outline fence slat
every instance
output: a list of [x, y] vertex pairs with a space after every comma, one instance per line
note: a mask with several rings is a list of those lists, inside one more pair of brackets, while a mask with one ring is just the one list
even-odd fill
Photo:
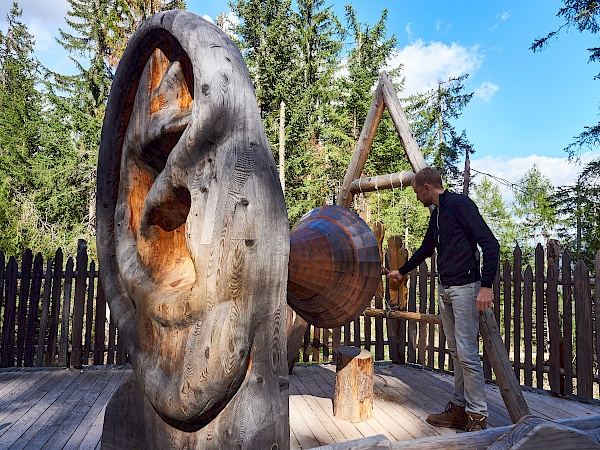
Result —
[[101, 278], [98, 278], [98, 286], [96, 300], [96, 315], [94, 325], [94, 364], [97, 365], [104, 364], [105, 342], [106, 309], [106, 300]]
[[27, 318], [31, 277], [33, 255], [31, 250], [27, 249], [23, 254], [21, 268], [21, 281], [19, 291], [18, 318], [17, 322], [16, 361], [16, 366], [20, 368], [23, 364], [25, 340], [27, 325]]
[[[428, 297], [427, 292], [427, 283], [428, 285], [427, 274], [428, 269], [427, 264], [424, 260], [418, 268], [419, 274], [419, 312], [423, 313], [427, 313], [427, 301]], [[422, 321], [419, 321], [418, 326], [418, 356], [417, 363], [424, 366], [426, 363], [425, 357], [426, 353], [426, 342], [427, 344], [426, 336], [427, 324]]]
[[24, 365], [27, 367], [32, 367], [34, 358], [35, 342], [36, 331], [38, 326], [38, 318], [39, 304], [43, 274], [43, 259], [41, 253], [38, 253], [34, 261], [32, 275], [29, 307], [25, 339], [24, 358]]
[[[435, 259], [433, 256], [430, 260], [431, 270], [431, 276], [429, 282], [429, 305], [428, 314], [435, 314], [436, 298], [436, 280], [435, 273], [436, 269], [435, 264]], [[436, 327], [432, 322], [428, 326], [428, 349], [429, 347], [427, 365], [431, 368], [435, 368], [435, 333]]]
[[[596, 349], [596, 362], [600, 367], [600, 249], [595, 256], [595, 279], [594, 294], [595, 316]], [[600, 375], [600, 369], [599, 372]]]
[[18, 270], [16, 258], [10, 256], [6, 271], [5, 298], [5, 305], [3, 322], [2, 327], [2, 335], [0, 357], [0, 367], [12, 367], [14, 364], [15, 354], [14, 350], [15, 340], [15, 322], [16, 308], [17, 286], [17, 274]]
[[86, 313], [85, 321], [86, 325], [85, 330], [85, 341], [83, 349], [83, 364], [88, 364], [90, 353], [92, 350], [92, 342], [91, 338], [93, 325], [94, 309], [95, 275], [95, 262], [92, 260], [89, 270], [88, 275]]
[[576, 347], [577, 395], [585, 399], [593, 399], [593, 335], [590, 331], [593, 329], [592, 316], [591, 289], [589, 277], [589, 272], [584, 262], [580, 260], [577, 263], [575, 269], [574, 293], [575, 303], [575, 319], [577, 340]]
[[544, 298], [544, 254], [542, 246], [538, 244], [535, 250], [535, 287], [536, 317], [535, 323], [536, 331], [536, 387], [543, 390], [544, 382], [544, 361], [545, 351], [544, 328], [545, 320], [544, 315], [545, 311]]
[[[116, 330], [115, 321], [111, 310], [110, 309], [109, 318], [109, 328], [108, 345], [107, 364], [115, 364], [116, 337]], [[307, 327], [307, 332], [309, 333], [311, 327]], [[310, 334], [308, 340], [310, 343]]]
[[78, 245], [76, 261], [75, 296], [74, 295], [73, 309], [72, 332], [72, 349], [70, 361], [71, 368], [81, 368], [83, 361], [83, 334], [83, 324], [85, 304], [85, 298], [87, 278], [87, 266], [88, 262], [86, 242], [80, 238]]
[[562, 348], [560, 344], [561, 338], [558, 309], [558, 269], [556, 263], [549, 263], [548, 268], [547, 285], [546, 290], [547, 308], [549, 331], [550, 369], [549, 375], [550, 389], [552, 393], [560, 393], [560, 355]]
[[533, 314], [533, 274], [531, 266], [527, 265], [524, 275], [523, 306], [524, 343], [524, 382], [526, 386], [533, 386], [532, 344], [533, 336], [533, 322], [532, 318]]
[[52, 281], [52, 260], [48, 258], [44, 278], [44, 288], [42, 296], [42, 310], [40, 318], [40, 324], [38, 336], [38, 345], [36, 357], [36, 366], [41, 367], [45, 361], [43, 360], [44, 354], [44, 347], [46, 343], [46, 333], [50, 310], [50, 300]]
[[507, 353], [510, 358], [511, 350], [511, 316], [512, 314], [511, 309], [512, 305], [511, 294], [512, 291], [511, 286], [511, 267], [509, 261], [505, 260], [503, 264], [503, 275], [504, 279], [503, 286], [503, 301], [504, 323], [504, 343]]
[[59, 349], [59, 359], [58, 364], [62, 367], [67, 367], [69, 362], [68, 357], [69, 337], [70, 326], [72, 284], [74, 273], [74, 265], [73, 258], [69, 257], [67, 261], [65, 272], [63, 295], [63, 305], [61, 317], [61, 331]]
[[[407, 359], [409, 363], [416, 363], [417, 325], [416, 320], [408, 320], [408, 340]], [[406, 309], [409, 311], [416, 312], [416, 297], [417, 275], [417, 269], [410, 272], [408, 308]]]
[[[562, 270], [563, 292], [563, 333], [564, 337], [563, 350], [564, 369], [563, 386], [563, 393], [570, 396], [573, 392], [573, 381], [572, 377], [573, 373], [573, 314], [572, 293], [571, 270], [571, 259], [569, 251], [565, 250], [562, 257]], [[596, 272], [600, 266], [596, 264]]]
[[514, 292], [513, 299], [513, 335], [514, 369], [517, 380], [521, 380], [521, 316], [522, 286], [522, 253], [520, 248], [517, 244], [513, 253], [514, 264], [513, 273], [513, 288]]
[[49, 331], [48, 346], [46, 356], [46, 366], [53, 366], [56, 353], [56, 347], [58, 335], [58, 330], [61, 302], [61, 290], [62, 272], [63, 256], [62, 249], [59, 248], [55, 254], [54, 267], [52, 282], [52, 299]]

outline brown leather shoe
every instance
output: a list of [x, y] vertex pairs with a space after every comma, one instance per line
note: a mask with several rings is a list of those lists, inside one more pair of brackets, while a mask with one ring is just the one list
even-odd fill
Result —
[[464, 407], [459, 406], [449, 401], [444, 411], [440, 414], [431, 414], [427, 417], [426, 421], [430, 424], [441, 427], [460, 428], [465, 429], [470, 421]]
[[486, 420], [486, 416], [480, 414], [472, 413], [468, 413], [468, 423], [464, 431], [470, 432], [475, 431], [479, 431], [483, 430], [487, 428]]

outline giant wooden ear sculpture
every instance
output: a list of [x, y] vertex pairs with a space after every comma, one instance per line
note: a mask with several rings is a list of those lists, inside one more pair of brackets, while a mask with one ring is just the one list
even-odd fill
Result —
[[[98, 172], [97, 217], [97, 245], [102, 281], [110, 307], [134, 368], [134, 374], [111, 398], [105, 414], [102, 448], [289, 449], [288, 394], [285, 323], [290, 235], [285, 205], [275, 165], [262, 125], [248, 71], [236, 46], [216, 27], [190, 12], [170, 11], [150, 17], [134, 34], [120, 62], [109, 98], [102, 133]], [[293, 231], [288, 301], [305, 320], [323, 327], [338, 326], [358, 316], [367, 306], [379, 282], [381, 267], [377, 245], [371, 230], [357, 215], [342, 207], [321, 207], [304, 217]]]
[[134, 376], [112, 397], [106, 412], [102, 448], [196, 448], [211, 449], [238, 448], [289, 448], [285, 315], [289, 244], [287, 213], [275, 165], [261, 122], [250, 77], [240, 53], [230, 39], [216, 27], [188, 11], [171, 11], [152, 16], [135, 32], [120, 62], [109, 98], [102, 133], [98, 172], [97, 215], [97, 245], [102, 280], [111, 310], [134, 367]]

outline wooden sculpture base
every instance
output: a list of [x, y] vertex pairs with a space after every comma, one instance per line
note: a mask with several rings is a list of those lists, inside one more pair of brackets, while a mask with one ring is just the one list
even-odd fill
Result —
[[[288, 398], [289, 385], [286, 379], [282, 379], [279, 388], [272, 389], [266, 386], [259, 390], [264, 381], [257, 377], [253, 388], [247, 379], [248, 389], [241, 389], [219, 416], [206, 426], [198, 430], [191, 429], [186, 431], [169, 424], [156, 412], [141, 390], [133, 372], [128, 380], [117, 389], [106, 406], [101, 445], [101, 450], [144, 450], [173, 448], [222, 450], [226, 448], [245, 449], [289, 449], [289, 408], [279, 400]], [[272, 401], [277, 407], [269, 409], [265, 408], [264, 403]], [[269, 417], [276, 412], [279, 417]]]

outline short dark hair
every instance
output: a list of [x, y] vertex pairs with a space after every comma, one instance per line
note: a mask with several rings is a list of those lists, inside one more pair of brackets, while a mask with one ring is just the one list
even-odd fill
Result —
[[442, 188], [442, 180], [441, 176], [438, 171], [428, 166], [419, 171], [415, 176], [412, 183], [413, 186], [418, 186], [420, 187], [427, 183], [435, 187]]

